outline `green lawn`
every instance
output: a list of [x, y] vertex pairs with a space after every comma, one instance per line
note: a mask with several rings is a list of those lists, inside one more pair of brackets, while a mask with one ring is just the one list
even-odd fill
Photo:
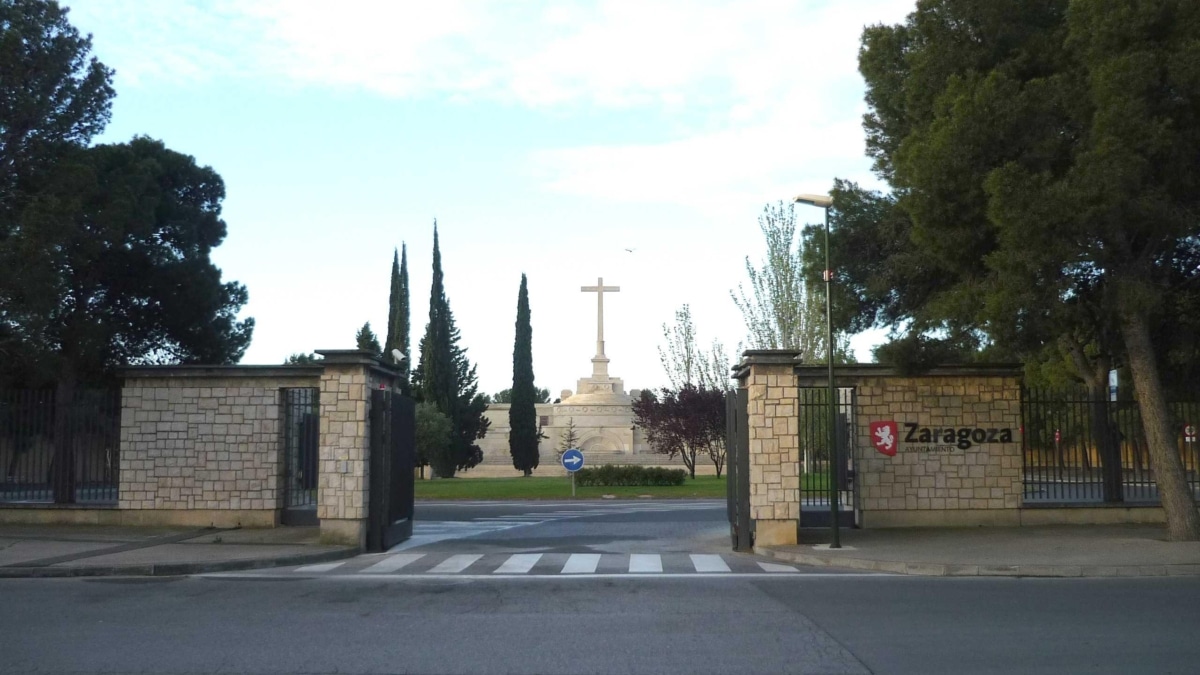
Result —
[[[468, 500], [569, 499], [571, 494], [570, 479], [566, 477], [514, 477], [510, 478], [465, 478], [416, 480], [415, 495], [416, 499]], [[685, 479], [683, 486], [653, 487], [576, 487], [576, 499], [598, 499], [605, 495], [612, 495], [619, 499], [635, 499], [644, 495], [664, 499], [701, 498], [724, 498], [726, 494], [726, 477], [699, 476], [694, 479]], [[824, 490], [828, 482], [824, 475], [806, 475], [803, 482], [806, 490]]]
[[[571, 483], [568, 477], [514, 477], [510, 478], [465, 478], [416, 480], [415, 497], [421, 499], [467, 500], [569, 499], [571, 495]], [[576, 487], [576, 499], [598, 499], [605, 495], [612, 495], [619, 499], [634, 499], [644, 495], [665, 499], [698, 498], [724, 498], [726, 494], [726, 477], [699, 476], [694, 479], [687, 478], [682, 486], [643, 487]]]

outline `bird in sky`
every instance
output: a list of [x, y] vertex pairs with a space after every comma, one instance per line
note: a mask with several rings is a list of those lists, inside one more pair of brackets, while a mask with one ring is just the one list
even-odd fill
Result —
[[625, 248], [624, 251], [632, 253], [636, 249], [632, 248]]

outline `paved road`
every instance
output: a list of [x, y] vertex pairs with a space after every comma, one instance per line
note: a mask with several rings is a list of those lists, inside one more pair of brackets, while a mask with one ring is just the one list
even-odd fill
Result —
[[314, 674], [438, 673], [519, 674], [657, 673], [691, 675], [742, 673], [1193, 673], [1200, 658], [1200, 579], [951, 579], [767, 570], [759, 557], [730, 553], [721, 502], [607, 503], [421, 505], [419, 538], [390, 553], [356, 558], [329, 569], [298, 568], [188, 578], [0, 579], [0, 673]]
[[0, 673], [336, 673], [351, 674], [400, 673], [670, 673], [674, 674], [787, 673], [1194, 673], [1200, 660], [1200, 581], [1189, 579], [932, 579], [896, 576], [794, 576], [766, 578], [725, 577], [489, 580], [459, 579], [231, 578], [0, 580]]
[[413, 537], [384, 554], [367, 554], [345, 561], [216, 575], [224, 577], [352, 576], [378, 578], [395, 577], [514, 578], [566, 577], [577, 578], [635, 575], [689, 575], [829, 573], [825, 570], [784, 564], [758, 556], [731, 553], [723, 500], [655, 502], [496, 502], [420, 503]]

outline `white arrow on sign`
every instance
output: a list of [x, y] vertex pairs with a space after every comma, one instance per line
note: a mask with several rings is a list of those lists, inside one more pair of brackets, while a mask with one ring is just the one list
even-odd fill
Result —
[[576, 456], [572, 455], [564, 459], [564, 462], [573, 466], [579, 464], [583, 461], [581, 457]]

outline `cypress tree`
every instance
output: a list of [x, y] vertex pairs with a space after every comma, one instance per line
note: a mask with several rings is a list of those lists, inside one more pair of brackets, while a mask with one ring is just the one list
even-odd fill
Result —
[[522, 274], [518, 298], [513, 359], [513, 380], [509, 413], [510, 430], [509, 445], [514, 468], [529, 476], [539, 463], [537, 417], [535, 404], [537, 395], [532, 364], [532, 335], [526, 275]]
[[412, 358], [410, 338], [410, 327], [411, 321], [409, 280], [407, 266], [406, 244], [402, 242], [400, 271], [399, 276], [400, 295], [398, 309], [398, 347], [408, 358], [401, 366], [402, 374], [402, 392], [406, 395], [410, 394], [409, 379], [409, 373], [412, 363]]
[[395, 363], [391, 353], [392, 349], [398, 349], [397, 339], [398, 307], [398, 298], [400, 293], [399, 262], [399, 251], [394, 248], [394, 253], [390, 279], [389, 310], [386, 336], [384, 344], [384, 359], [390, 363]]
[[[400, 381], [402, 393], [410, 394], [409, 374], [411, 361], [409, 333], [410, 318], [409, 311], [409, 298], [406, 247], [402, 242], [401, 252], [394, 252], [391, 276], [388, 327], [384, 348], [384, 358], [398, 367], [402, 374]], [[393, 348], [400, 351], [409, 359], [399, 363], [395, 363], [392, 353]]]
[[482, 460], [482, 452], [474, 441], [486, 433], [488, 422], [483, 416], [486, 404], [483, 396], [478, 394], [476, 370], [466, 357], [466, 350], [458, 345], [459, 335], [445, 292], [436, 222], [434, 226], [433, 276], [431, 285], [429, 319], [421, 345], [421, 354], [418, 372], [414, 373], [414, 387], [418, 388], [421, 400], [433, 403], [451, 420], [454, 439], [452, 446], [448, 452], [438, 457], [430, 457], [430, 462], [438, 476], [451, 478], [456, 470], [473, 467]]

